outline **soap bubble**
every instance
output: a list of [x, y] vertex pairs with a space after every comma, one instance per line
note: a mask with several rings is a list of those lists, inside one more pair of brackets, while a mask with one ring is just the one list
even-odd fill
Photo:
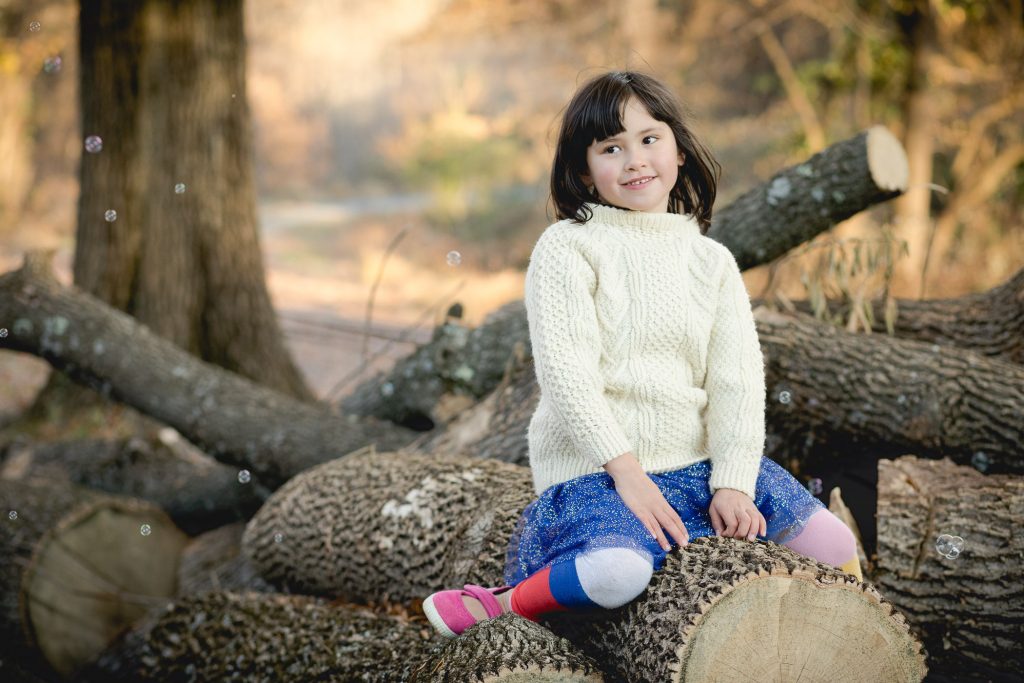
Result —
[[37, 21], [30, 22], [28, 27], [31, 32], [38, 32], [41, 28], [41, 22]]
[[990, 460], [987, 454], [981, 450], [973, 454], [972, 459], [972, 465], [979, 471], [983, 473], [987, 471], [990, 464]]
[[177, 183], [174, 187], [174, 192], [177, 194], [183, 194], [186, 190], [186, 185], [183, 183]]
[[392, 383], [386, 381], [381, 387], [381, 393], [385, 396], [389, 396], [393, 395], [394, 391], [394, 387]]
[[0, 328], [0, 338], [6, 338], [8, 335], [8, 330], [5, 328]]
[[18, 514], [16, 510], [10, 510], [8, 514], [9, 519], [13, 521], [17, 519], [18, 518]]
[[813, 478], [808, 481], [807, 487], [809, 491], [812, 495], [817, 496], [821, 494], [823, 489], [822, 480], [819, 478]]
[[91, 135], [86, 137], [84, 142], [86, 151], [90, 153], [97, 153], [101, 151], [103, 147], [103, 141], [98, 135]]
[[59, 56], [53, 56], [44, 60], [43, 69], [45, 73], [50, 73], [50, 74], [59, 72], [62, 66], [62, 58]]
[[238, 479], [239, 483], [245, 484], [250, 482], [251, 478], [251, 473], [247, 470], [244, 469], [239, 471], [238, 475]]
[[936, 540], [935, 546], [939, 554], [947, 559], [956, 559], [962, 551], [964, 547], [964, 539], [958, 536], [954, 536], [947, 534], [940, 534]]
[[275, 543], [280, 543], [283, 541], [284, 537], [282, 533], [275, 533], [274, 538]]
[[453, 250], [448, 252], [446, 256], [446, 261], [449, 266], [457, 266], [461, 264], [462, 258], [460, 252]]
[[149, 536], [152, 532], [151, 526], [147, 524], [143, 524], [140, 528], [140, 534], [143, 536]]
[[107, 222], [113, 222], [117, 220], [117, 214], [116, 210], [110, 209], [105, 212], [104, 217]]
[[784, 391], [779, 392], [778, 399], [780, 403], [785, 404], [789, 404], [791, 401], [791, 392], [787, 390], [782, 390]]

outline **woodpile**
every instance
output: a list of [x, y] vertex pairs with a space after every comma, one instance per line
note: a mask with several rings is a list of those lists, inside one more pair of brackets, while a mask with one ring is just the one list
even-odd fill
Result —
[[[18, 647], [66, 677], [109, 647], [83, 676], [111, 680], [441, 680], [903, 680], [940, 679], [968, 670], [996, 680], [1023, 672], [1019, 540], [1024, 398], [1020, 339], [1024, 337], [1024, 271], [989, 293], [952, 301], [901, 304], [896, 336], [851, 334], [800, 315], [755, 311], [772, 395], [786, 390], [789, 401], [768, 401], [769, 426], [785, 443], [811, 434], [856, 444], [856, 452], [877, 459], [912, 453], [928, 460], [903, 459], [879, 466], [878, 549], [867, 584], [771, 543], [701, 538], [673, 552], [643, 595], [623, 608], [532, 623], [510, 615], [487, 622], [451, 642], [435, 636], [417, 609], [426, 593], [464, 583], [499, 584], [508, 535], [533, 494], [526, 462], [526, 426], [538, 396], [522, 302], [504, 306], [474, 331], [449, 322], [395, 370], [366, 383], [339, 410], [295, 400], [196, 359], [120, 313], [54, 279], [44, 258], [31, 256], [20, 270], [0, 275], [0, 319], [12, 321], [1, 346], [43, 357], [64, 374], [160, 421], [221, 465], [213, 469], [163, 443], [23, 445], [4, 452], [0, 473], [3, 512], [18, 512], [1, 530], [3, 670], [30, 673]], [[786, 170], [717, 214], [712, 233], [749, 266], [765, 262], [905, 187], [899, 144], [876, 128]], [[262, 505], [246, 526], [203, 524], [202, 501], [226, 495], [220, 510]], [[959, 559], [940, 558], [934, 548], [938, 534], [964, 538]], [[770, 246], [752, 237], [766, 219], [776, 226]], [[232, 480], [244, 469], [254, 484], [244, 500]], [[420, 435], [409, 424], [435, 424], [435, 430]], [[157, 472], [165, 487], [139, 485]], [[190, 523], [188, 538], [173, 522]]]

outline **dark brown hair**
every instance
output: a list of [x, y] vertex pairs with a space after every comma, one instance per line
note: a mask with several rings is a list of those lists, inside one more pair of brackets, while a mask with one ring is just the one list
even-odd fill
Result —
[[599, 201], [584, 183], [582, 177], [589, 174], [586, 153], [589, 145], [625, 131], [621, 118], [630, 97], [636, 97], [654, 119], [666, 123], [674, 134], [678, 151], [684, 155], [684, 161], [669, 197], [668, 208], [669, 213], [685, 213], [694, 216], [705, 234], [709, 227], [721, 168], [705, 146], [694, 137], [684, 120], [683, 108], [668, 88], [651, 76], [633, 71], [617, 71], [599, 75], [583, 85], [568, 104], [562, 122], [551, 172], [551, 194], [558, 219], [573, 219], [582, 224], [593, 216], [583, 204]]

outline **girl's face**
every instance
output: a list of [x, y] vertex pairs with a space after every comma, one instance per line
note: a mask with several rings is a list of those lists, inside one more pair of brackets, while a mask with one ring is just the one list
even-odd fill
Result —
[[625, 131], [601, 141], [595, 141], [587, 148], [587, 160], [589, 175], [583, 178], [585, 183], [594, 185], [600, 198], [606, 203], [622, 208], [648, 212], [667, 213], [669, 196], [676, 182], [684, 157], [677, 149], [674, 135], [667, 124], [653, 118], [635, 97], [627, 100], [622, 119]]

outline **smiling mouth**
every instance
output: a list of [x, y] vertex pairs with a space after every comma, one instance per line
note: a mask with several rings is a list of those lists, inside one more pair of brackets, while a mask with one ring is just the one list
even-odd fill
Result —
[[655, 178], [652, 176], [637, 179], [623, 184], [626, 187], [639, 187], [645, 185], [649, 182]]

